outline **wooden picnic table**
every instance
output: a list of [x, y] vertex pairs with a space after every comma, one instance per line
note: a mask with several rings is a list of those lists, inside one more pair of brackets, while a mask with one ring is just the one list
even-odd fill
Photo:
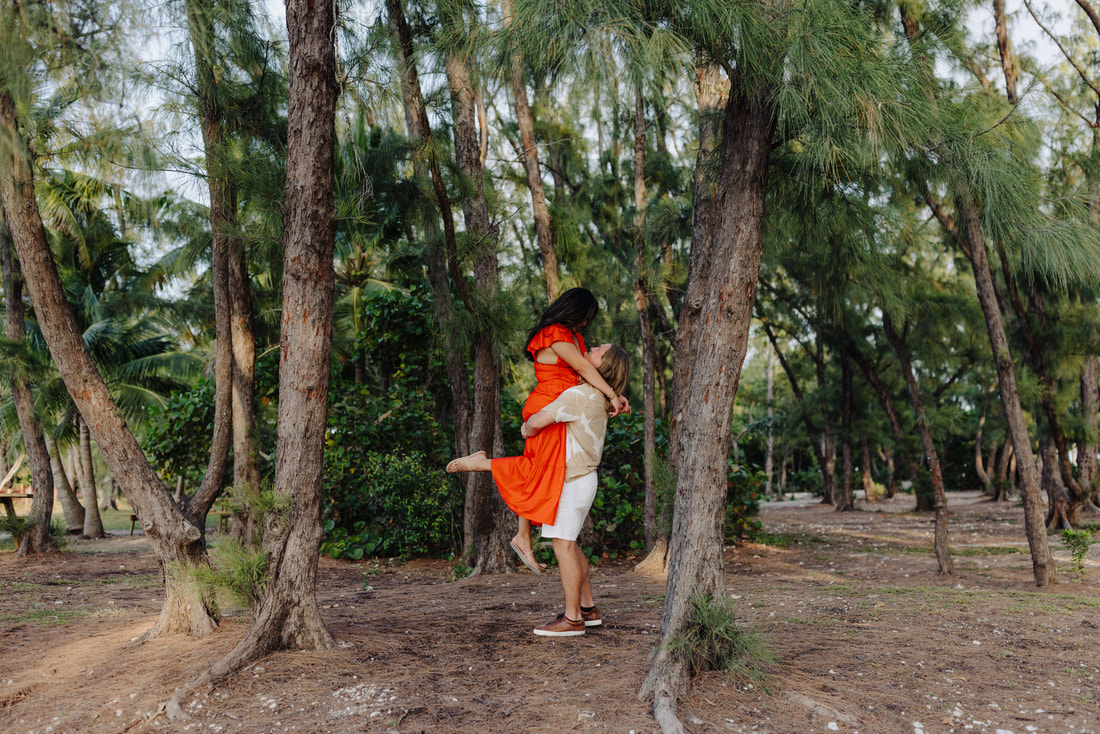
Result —
[[0, 493], [0, 501], [4, 506], [8, 517], [13, 518], [17, 517], [14, 505], [14, 500], [19, 499], [33, 499], [33, 493]]

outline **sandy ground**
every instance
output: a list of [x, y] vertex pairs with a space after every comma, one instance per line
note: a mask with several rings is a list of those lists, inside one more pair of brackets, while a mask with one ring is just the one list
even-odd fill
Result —
[[[74, 541], [63, 555], [16, 565], [11, 552], [0, 557], [0, 732], [567, 732], [571, 731], [654, 732], [655, 725], [637, 694], [660, 623], [664, 582], [630, 573], [630, 563], [609, 563], [594, 571], [593, 584], [606, 623], [580, 638], [535, 638], [530, 628], [550, 620], [561, 604], [556, 577], [525, 573], [452, 581], [452, 564], [440, 560], [345, 562], [322, 559], [318, 595], [327, 624], [341, 645], [327, 652], [273, 654], [212, 688], [186, 698], [187, 721], [169, 721], [159, 709], [171, 694], [236, 644], [247, 627], [247, 615], [228, 611], [217, 634], [202, 642], [176, 636], [138, 645], [135, 640], [153, 623], [163, 598], [159, 570], [142, 537], [117, 537], [101, 541]], [[937, 578], [930, 515], [911, 513], [912, 497], [861, 505], [855, 513], [837, 513], [809, 499], [765, 504], [762, 514], [767, 543], [750, 543], [727, 550], [728, 587], [743, 626], [760, 634], [779, 660], [768, 677], [755, 683], [712, 672], [698, 679], [679, 710], [692, 732], [854, 732], [931, 734], [935, 732], [1100, 732], [1099, 549], [1093, 548], [1082, 579], [1070, 573], [1070, 555], [1057, 538], [1051, 539], [1063, 582], [1048, 589], [1034, 589], [1019, 506], [987, 503], [973, 493], [951, 495], [951, 537], [957, 575]]]

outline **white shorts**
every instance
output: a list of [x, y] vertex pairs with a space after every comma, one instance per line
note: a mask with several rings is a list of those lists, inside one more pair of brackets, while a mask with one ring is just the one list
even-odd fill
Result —
[[588, 513], [593, 503], [597, 490], [597, 472], [593, 471], [582, 476], [564, 483], [554, 523], [553, 525], [542, 525], [541, 537], [576, 541]]

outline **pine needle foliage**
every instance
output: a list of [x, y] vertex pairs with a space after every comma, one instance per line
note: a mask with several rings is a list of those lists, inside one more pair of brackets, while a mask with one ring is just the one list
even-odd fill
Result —
[[268, 555], [257, 546], [245, 545], [231, 538], [224, 538], [213, 544], [209, 552], [210, 566], [197, 566], [190, 570], [193, 580], [206, 589], [228, 599], [229, 603], [235, 606], [251, 609], [260, 600], [268, 578]]
[[758, 634], [740, 629], [736, 621], [734, 600], [722, 594], [708, 594], [698, 593], [692, 596], [690, 618], [683, 633], [668, 641], [669, 648], [684, 660], [689, 671], [693, 677], [705, 672], [718, 670], [725, 671], [736, 678], [758, 681], [765, 678], [775, 664], [775, 656]]

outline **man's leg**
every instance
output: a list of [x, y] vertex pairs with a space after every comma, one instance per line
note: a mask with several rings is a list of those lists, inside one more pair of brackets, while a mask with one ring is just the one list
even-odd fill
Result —
[[567, 619], [578, 620], [582, 618], [580, 609], [582, 592], [582, 587], [588, 589], [587, 594], [591, 602], [591, 592], [588, 587], [587, 560], [575, 541], [553, 538], [553, 547], [559, 566], [560, 577], [565, 599], [565, 615]]
[[579, 605], [585, 607], [593, 607], [595, 604], [592, 594], [589, 579], [589, 564], [588, 559], [577, 543], [572, 543], [581, 574], [579, 589]]

